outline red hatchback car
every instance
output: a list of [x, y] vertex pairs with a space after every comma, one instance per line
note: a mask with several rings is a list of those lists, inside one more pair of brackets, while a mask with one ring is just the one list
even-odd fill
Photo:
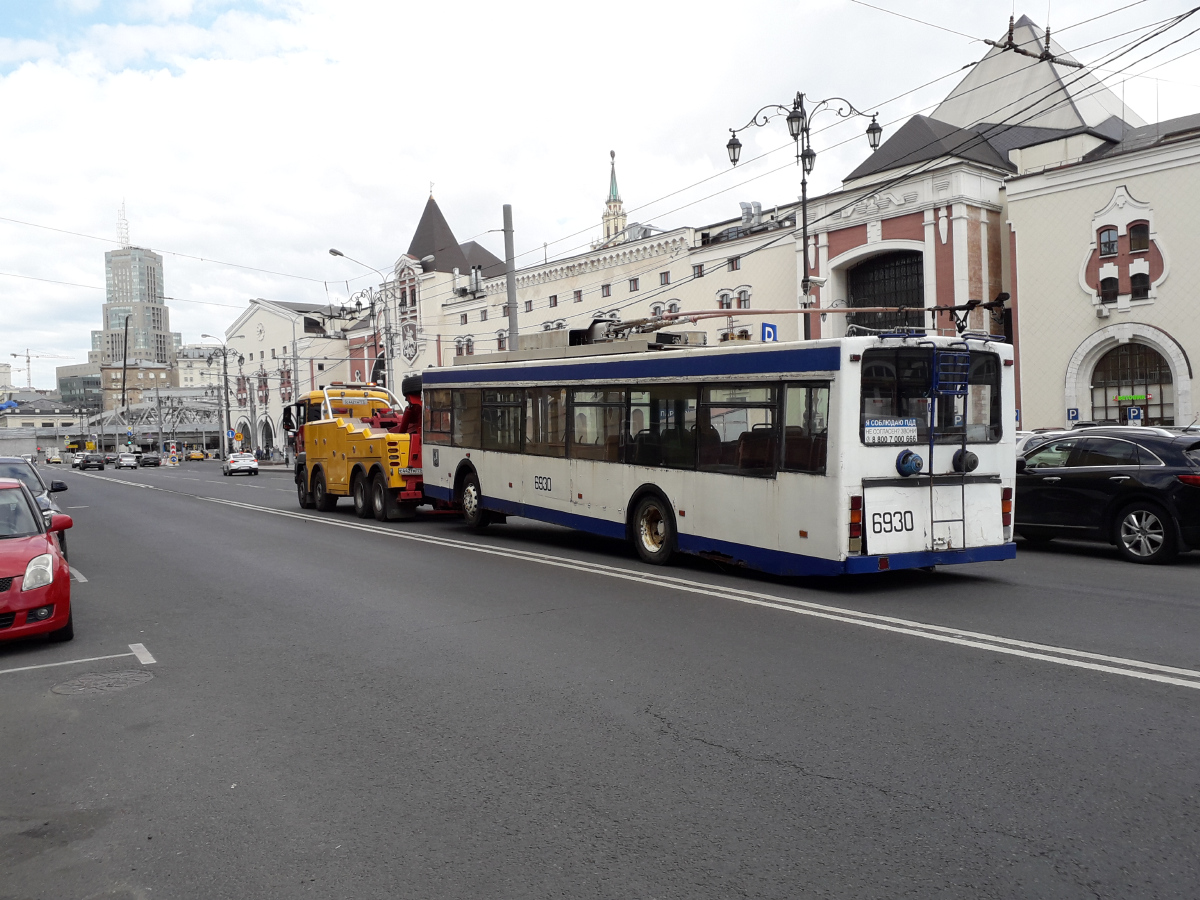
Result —
[[39, 634], [48, 634], [51, 640], [66, 641], [73, 638], [73, 624], [70, 599], [70, 571], [56, 537], [74, 524], [70, 516], [54, 513], [47, 523], [28, 489], [16, 479], [0, 479], [0, 640], [14, 639]]

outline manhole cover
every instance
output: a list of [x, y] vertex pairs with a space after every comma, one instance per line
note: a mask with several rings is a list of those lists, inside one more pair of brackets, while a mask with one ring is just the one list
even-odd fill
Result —
[[151, 680], [154, 676], [150, 672], [143, 670], [105, 673], [88, 673], [53, 687], [52, 691], [59, 694], [68, 695], [93, 694], [117, 692]]

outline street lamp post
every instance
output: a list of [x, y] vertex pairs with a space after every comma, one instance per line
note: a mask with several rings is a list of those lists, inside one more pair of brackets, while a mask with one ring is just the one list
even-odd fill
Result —
[[[802, 188], [801, 201], [803, 256], [802, 294], [807, 297], [811, 287], [808, 247], [807, 194], [807, 178], [815, 164], [816, 153], [811, 147], [810, 128], [812, 119], [821, 112], [831, 111], [841, 118], [870, 115], [871, 120], [865, 134], [873, 151], [879, 146], [883, 128], [877, 123], [877, 113], [869, 114], [859, 111], [845, 98], [833, 97], [814, 102], [798, 91], [790, 109], [782, 105], [772, 104], [762, 107], [742, 129], [729, 129], [732, 133], [726, 148], [732, 165], [737, 166], [742, 146], [736, 135], [751, 126], [762, 127], [777, 115], [786, 115], [787, 125], [796, 147], [796, 163], [802, 167]], [[806, 99], [812, 105], [809, 111], [805, 106]]]
[[[213, 349], [208, 358], [209, 364], [218, 354], [222, 359], [222, 377], [225, 419], [225, 427], [221, 433], [222, 458], [229, 458], [229, 440], [228, 433], [231, 429], [231, 417], [229, 403], [228, 364], [228, 354], [239, 352], [235, 349], [227, 346], [226, 342], [215, 336], [208, 334], [201, 334], [202, 338], [207, 338], [218, 341], [222, 345], [220, 350]], [[221, 401], [218, 399], [218, 409], [221, 409]], [[239, 356], [239, 362], [244, 358]]]
[[[390, 332], [391, 314], [386, 302], [386, 295], [377, 295], [372, 288], [368, 288], [349, 299], [358, 298], [358, 311], [361, 312], [361, 296], [365, 293], [368, 299], [371, 318], [372, 336], [372, 357], [367, 375], [369, 381], [374, 369], [375, 361], [379, 353], [378, 330], [375, 308], [378, 301], [383, 300], [385, 318]], [[387, 278], [377, 269], [349, 256], [332, 247], [329, 252], [332, 256], [345, 258], [376, 273], [381, 278], [381, 287], [386, 291]], [[390, 348], [385, 340], [385, 375], [388, 389], [394, 389]]]

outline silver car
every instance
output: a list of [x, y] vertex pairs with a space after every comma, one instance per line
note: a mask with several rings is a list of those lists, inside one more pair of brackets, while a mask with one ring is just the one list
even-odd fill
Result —
[[259, 470], [258, 462], [254, 455], [249, 453], [233, 453], [223, 464], [223, 475], [228, 476], [241, 472], [252, 475], [257, 475]]
[[120, 453], [117, 458], [116, 469], [129, 468], [138, 469], [138, 459], [133, 453]]

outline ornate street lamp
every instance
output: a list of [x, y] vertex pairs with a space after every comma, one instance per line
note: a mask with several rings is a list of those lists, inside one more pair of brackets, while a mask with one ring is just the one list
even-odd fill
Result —
[[785, 115], [789, 132], [795, 144], [797, 165], [802, 168], [802, 190], [801, 199], [804, 269], [801, 284], [802, 295], [807, 296], [810, 291], [807, 214], [807, 177], [815, 167], [816, 153], [810, 142], [811, 121], [820, 112], [831, 111], [841, 118], [870, 115], [871, 121], [865, 132], [872, 150], [878, 149], [883, 130], [877, 121], [877, 114], [867, 114], [856, 109], [849, 101], [839, 97], [828, 98], [818, 101], [807, 111], [805, 105], [806, 97], [802, 92], [798, 92], [790, 108], [777, 104], [764, 105], [741, 129], [730, 129], [731, 137], [726, 146], [731, 164], [736, 166], [740, 158], [742, 145], [738, 138], [738, 132], [748, 128], [765, 126], [774, 116]]

